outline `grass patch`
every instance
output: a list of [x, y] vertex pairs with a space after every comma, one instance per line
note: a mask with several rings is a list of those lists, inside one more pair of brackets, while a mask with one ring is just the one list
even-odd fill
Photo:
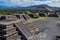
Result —
[[29, 23], [33, 22], [34, 21], [40, 20], [44, 20], [48, 17], [41, 17], [37, 18], [32, 18], [26, 21]]

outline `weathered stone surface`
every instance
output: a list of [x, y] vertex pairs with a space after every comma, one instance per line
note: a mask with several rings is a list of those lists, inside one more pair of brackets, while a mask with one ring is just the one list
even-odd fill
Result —
[[1, 40], [13, 40], [11, 39], [16, 40], [17, 40], [18, 34], [16, 31], [2, 36], [1, 35]]
[[4, 29], [0, 30], [0, 35], [3, 35], [11, 33], [16, 31], [16, 28], [15, 27], [11, 27], [8, 29]]
[[56, 14], [51, 14], [49, 15], [47, 16], [49, 17], [60, 17]]
[[15, 16], [19, 19], [24, 19], [22, 15], [24, 14], [15, 14]]
[[41, 17], [45, 17], [46, 15], [43, 13], [42, 13], [37, 14]]
[[23, 16], [26, 20], [30, 19], [30, 16], [26, 15], [28, 14], [23, 14]]
[[17, 20], [18, 18], [16, 16], [12, 15], [6, 15], [6, 17], [5, 15], [6, 19]]
[[32, 18], [37, 18], [40, 17], [36, 14], [27, 14]]
[[16, 32], [16, 26], [15, 28], [14, 23], [18, 22], [18, 21], [12, 18], [13, 19], [6, 18], [8, 19], [2, 20], [0, 22], [0, 34], [1, 38], [0, 36], [1, 40], [17, 40], [18, 34], [17, 30]]
[[23, 24], [19, 22], [20, 23], [17, 23], [15, 24], [19, 30], [23, 33], [24, 36], [28, 38], [32, 36], [32, 35], [28, 29], [27, 26], [26, 28], [24, 24], [23, 26]]
[[14, 26], [12, 24], [8, 24], [7, 22], [8, 25], [5, 25], [6, 23], [4, 25], [4, 23], [3, 21], [0, 25], [0, 29], [9, 29], [9, 28]]
[[[33, 38], [34, 35], [38, 35], [41, 31], [39, 27], [37, 26], [35, 26], [32, 24], [25, 23], [21, 21], [22, 22], [15, 23], [16, 26], [21, 32], [25, 37], [27, 40], [31, 40], [29, 39], [33, 40], [30, 38]], [[34, 38], [35, 38], [35, 37], [34, 36]]]

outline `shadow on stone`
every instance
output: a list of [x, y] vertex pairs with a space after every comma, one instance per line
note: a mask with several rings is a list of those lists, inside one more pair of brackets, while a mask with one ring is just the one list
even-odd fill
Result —
[[45, 15], [46, 14], [42, 13], [37, 14], [41, 17], [45, 17]]
[[56, 14], [51, 14], [49, 15], [47, 16], [49, 17], [60, 17]]
[[37, 18], [39, 17], [35, 14], [27, 14], [32, 18]]
[[4, 20], [6, 17], [5, 16], [1, 16], [0, 19], [0, 20]]

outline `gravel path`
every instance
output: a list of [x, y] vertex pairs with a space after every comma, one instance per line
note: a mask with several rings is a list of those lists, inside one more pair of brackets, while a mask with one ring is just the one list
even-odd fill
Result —
[[[47, 18], [46, 20], [42, 21], [36, 21], [36, 24], [41, 25], [39, 27], [47, 29], [49, 31], [44, 31], [43, 34], [44, 32], [47, 33], [48, 38], [50, 39], [48, 40], [53, 40], [55, 36], [60, 35], [60, 27], [58, 26], [58, 22], [56, 22], [60, 20], [59, 18]], [[46, 38], [45, 40], [47, 40]]]

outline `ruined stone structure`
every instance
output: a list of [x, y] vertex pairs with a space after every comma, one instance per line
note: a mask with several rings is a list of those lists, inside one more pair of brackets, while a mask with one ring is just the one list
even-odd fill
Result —
[[38, 18], [40, 16], [37, 14], [27, 14], [32, 18]]
[[32, 18], [26, 14], [16, 14], [15, 16], [20, 19], [22, 19], [27, 20]]
[[[1, 38], [0, 36], [1, 40], [17, 40], [18, 34], [22, 37], [19, 39], [24, 40], [22, 39], [27, 40], [35, 40], [33, 39], [34, 35], [38, 35], [40, 32], [40, 28], [36, 26], [29, 24], [24, 21], [24, 19], [19, 19], [15, 16], [10, 15], [6, 15], [5, 17], [4, 15], [4, 19], [0, 20], [0, 34]], [[24, 16], [25, 16], [25, 15], [24, 14]], [[2, 18], [3, 18], [3, 17], [2, 16]]]
[[[18, 36], [21, 36], [19, 37], [20, 38], [19, 40], [50, 40], [48, 39], [47, 32], [49, 31], [47, 30], [48, 28], [46, 28], [46, 25], [47, 25], [47, 27], [48, 27], [49, 24], [50, 24], [49, 20], [51, 20], [50, 18], [48, 21], [45, 20], [45, 21], [40, 21], [38, 20], [38, 21], [35, 21], [31, 23], [27, 23], [25, 20], [31, 19], [30, 18], [36, 18], [40, 16], [37, 16], [36, 14], [27, 15], [27, 14], [5, 15], [5, 16], [0, 17], [0, 40], [17, 40], [18, 39]], [[53, 27], [55, 25], [53, 22], [54, 25], [51, 25]], [[56, 20], [55, 18], [54, 20]], [[60, 37], [58, 36], [58, 37]], [[52, 18], [53, 19], [53, 18]], [[49, 23], [49, 24], [48, 23]], [[41, 25], [40, 25], [41, 24]], [[48, 25], [47, 24], [48, 24]], [[55, 30], [55, 29], [54, 30]], [[51, 39], [50, 39], [51, 40]]]
[[18, 32], [16, 31], [16, 27], [14, 27], [14, 21], [17, 21], [15, 20], [11, 19], [13, 20], [6, 18], [8, 19], [4, 19], [0, 21], [0, 40], [17, 40], [18, 36]]
[[53, 13], [53, 14], [48, 15], [48, 17], [60, 17], [58, 15]]

